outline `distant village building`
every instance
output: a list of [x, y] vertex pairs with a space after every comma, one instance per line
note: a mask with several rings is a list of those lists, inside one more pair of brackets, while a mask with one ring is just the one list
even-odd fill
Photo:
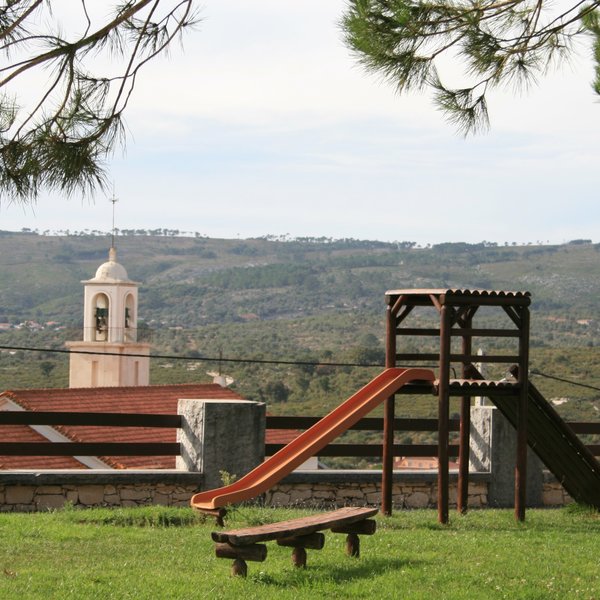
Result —
[[137, 342], [138, 294], [138, 283], [130, 280], [124, 267], [116, 261], [116, 248], [110, 247], [109, 260], [101, 265], [92, 279], [84, 281], [84, 312], [83, 341], [70, 341], [65, 344], [72, 352], [70, 356], [69, 386], [73, 388], [89, 387], [144, 386], [149, 385], [149, 362], [150, 344]]
[[[394, 470], [437, 470], [439, 462], [437, 457], [396, 457], [394, 460]], [[449, 460], [449, 469], [451, 470], [458, 469], [458, 463]]]

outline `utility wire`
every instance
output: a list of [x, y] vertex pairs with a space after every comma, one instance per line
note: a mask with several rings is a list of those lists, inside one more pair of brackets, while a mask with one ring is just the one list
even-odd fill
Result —
[[155, 359], [212, 362], [240, 363], [251, 364], [261, 364], [303, 366], [359, 367], [372, 368], [385, 366], [379, 363], [324, 362], [318, 361], [306, 361], [245, 358], [209, 357], [191, 357], [187, 356], [154, 354], [149, 355], [134, 353], [102, 352], [64, 349], [56, 349], [16, 346], [10, 346], [0, 345], [0, 350], [8, 350], [65, 354], [77, 354], [132, 357], [137, 358], [148, 358]]
[[595, 386], [570, 380], [538, 371], [537, 369], [531, 369], [530, 374], [535, 376], [539, 376], [550, 379], [576, 386], [582, 387], [596, 391], [600, 391], [600, 387]]
[[[287, 360], [277, 359], [240, 358], [214, 357], [193, 357], [176, 355], [152, 354], [151, 355], [132, 353], [102, 352], [62, 349], [38, 348], [34, 347], [0, 345], [0, 350], [6, 350], [63, 354], [80, 354], [89, 355], [122, 356], [137, 358], [144, 358], [170, 360], [178, 360], [200, 362], [219, 362], [237, 364], [254, 364], [273, 365], [306, 366], [316, 367], [318, 366], [339, 367], [377, 368], [385, 367], [380, 363], [333, 362]], [[591, 385], [544, 373], [536, 369], [530, 369], [530, 375], [542, 377], [600, 392], [600, 387]], [[408, 367], [428, 367], [435, 368], [436, 365], [404, 365]]]

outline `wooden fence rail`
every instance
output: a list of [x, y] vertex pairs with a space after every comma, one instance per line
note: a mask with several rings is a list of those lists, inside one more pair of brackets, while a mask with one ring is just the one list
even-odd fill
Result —
[[[102, 442], [0, 442], [0, 455], [11, 456], [177, 456], [181, 453], [180, 443]], [[0, 411], [0, 425], [29, 425], [50, 426], [61, 425], [76, 426], [170, 428], [181, 428], [181, 415], [173, 415], [125, 413], [88, 413], [19, 411]], [[382, 444], [337, 443], [330, 444], [319, 452], [319, 457], [382, 457]], [[287, 416], [269, 416], [266, 423], [267, 430], [304, 430], [315, 424], [321, 417]], [[394, 456], [417, 457], [437, 456], [437, 444], [397, 444], [393, 446]], [[424, 431], [437, 432], [437, 419], [418, 419], [396, 418], [394, 422], [394, 430], [408, 432]], [[383, 431], [383, 418], [364, 418], [349, 429], [364, 431]], [[574, 422], [569, 424], [577, 434], [600, 434], [600, 422], [594, 423]], [[265, 453], [268, 457], [282, 448], [283, 444], [266, 443]], [[459, 420], [451, 419], [449, 423], [450, 431], [459, 431]], [[596, 456], [600, 456], [600, 444], [591, 444], [587, 446]], [[458, 456], [458, 445], [449, 445], [449, 456]]]
[[[181, 415], [142, 414], [136, 413], [49, 412], [35, 411], [0, 411], [0, 425], [53, 426], [57, 425], [78, 426], [140, 427], [151, 428], [181, 428]], [[108, 442], [0, 442], [0, 455], [9, 456], [178, 456], [181, 452], [180, 443]]]

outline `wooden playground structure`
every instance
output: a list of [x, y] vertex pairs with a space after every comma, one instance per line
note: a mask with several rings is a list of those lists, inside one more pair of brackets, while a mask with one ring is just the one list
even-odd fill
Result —
[[[433, 391], [438, 397], [438, 520], [442, 523], [448, 522], [449, 482], [449, 400], [451, 396], [461, 397], [459, 445], [459, 477], [457, 503], [459, 512], [467, 510], [469, 458], [470, 402], [472, 396], [502, 395], [513, 398], [517, 405], [517, 451], [515, 473], [515, 517], [522, 521], [525, 517], [527, 442], [528, 374], [529, 346], [530, 298], [529, 292], [514, 292], [454, 289], [401, 289], [386, 292], [386, 367], [418, 361], [437, 362], [439, 375], [433, 384]], [[385, 402], [383, 471], [382, 482], [382, 512], [389, 515], [392, 511], [392, 487], [395, 399], [391, 397]], [[473, 354], [473, 338], [518, 338], [518, 350], [516, 354], [482, 356]], [[514, 364], [518, 365], [516, 381], [509, 383], [482, 379], [474, 365], [481, 362]], [[474, 327], [474, 318], [483, 305], [504, 311], [514, 327], [500, 328]], [[402, 338], [407, 336], [434, 337], [439, 338], [439, 353], [402, 353]], [[409, 327], [410, 322], [408, 318], [416, 307], [431, 307], [439, 314], [439, 328]], [[402, 388], [401, 394], [433, 393], [430, 385], [407, 385]], [[460, 364], [461, 378], [450, 378], [452, 362]], [[460, 349], [456, 351], [452, 344], [455, 339], [460, 340]]]

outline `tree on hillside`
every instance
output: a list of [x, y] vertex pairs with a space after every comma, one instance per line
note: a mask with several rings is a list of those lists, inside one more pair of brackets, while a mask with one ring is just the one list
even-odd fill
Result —
[[[562, 2], [554, 4], [544, 0], [349, 0], [349, 6], [342, 23], [347, 43], [368, 71], [381, 75], [395, 85], [399, 91], [432, 89], [435, 103], [462, 132], [469, 133], [489, 126], [486, 93], [492, 88], [504, 85], [526, 85], [572, 54], [575, 40], [587, 36], [592, 39], [595, 70], [594, 91], [600, 93], [600, 0]], [[441, 61], [451, 58], [460, 63], [467, 84], [449, 85], [441, 73]]]
[[164, 54], [173, 40], [196, 22], [192, 0], [122, 0], [110, 10], [105, 1], [82, 0], [62, 4], [51, 0], [9, 0], [0, 6], [0, 46], [4, 59], [0, 69], [0, 199], [27, 201], [35, 200], [41, 188], [56, 189], [69, 194], [77, 190], [87, 192], [106, 183], [103, 162], [123, 139], [123, 114], [135, 86], [136, 79], [142, 67], [159, 54]]
[[39, 364], [41, 372], [48, 378], [52, 372], [56, 367], [56, 364], [50, 361], [43, 361]]

